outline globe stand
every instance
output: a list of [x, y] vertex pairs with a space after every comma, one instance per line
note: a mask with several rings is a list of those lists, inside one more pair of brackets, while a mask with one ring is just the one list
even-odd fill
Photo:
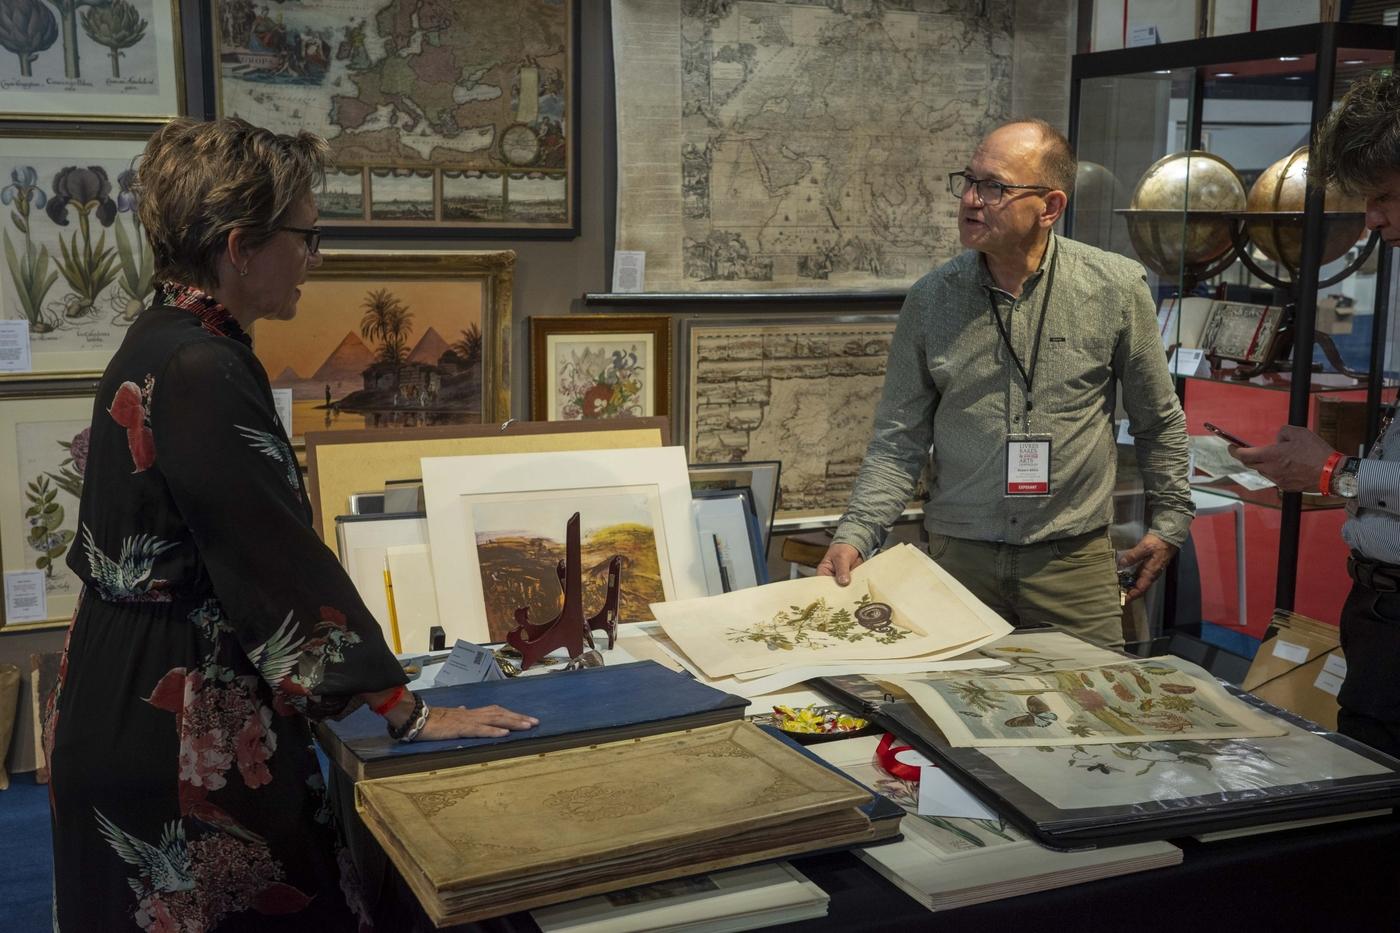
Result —
[[[1266, 353], [1265, 359], [1251, 366], [1242, 367], [1231, 373], [1231, 379], [1248, 379], [1271, 370], [1287, 368], [1293, 345], [1299, 268], [1285, 261], [1279, 263], [1290, 273], [1287, 279], [1281, 278], [1264, 269], [1250, 254], [1250, 240], [1245, 221], [1257, 223], [1262, 219], [1275, 227], [1282, 225], [1301, 225], [1304, 215], [1300, 212], [1250, 212], [1236, 215], [1230, 229], [1233, 253], [1252, 275], [1283, 291], [1289, 299], [1282, 310], [1279, 328]], [[1353, 370], [1347, 366], [1330, 334], [1315, 332], [1314, 338], [1329, 363], [1341, 374], [1364, 381], [1369, 378], [1369, 373]], [[1366, 244], [1354, 259], [1336, 274], [1318, 283], [1318, 289], [1330, 288], [1358, 271], [1380, 242], [1380, 233], [1373, 231]]]

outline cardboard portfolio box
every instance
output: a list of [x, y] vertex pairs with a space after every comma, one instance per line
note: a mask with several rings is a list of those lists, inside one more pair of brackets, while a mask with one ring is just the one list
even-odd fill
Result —
[[1337, 696], [1346, 674], [1346, 663], [1340, 646], [1338, 628], [1286, 610], [1276, 610], [1259, 649], [1241, 687], [1266, 701], [1336, 731], [1338, 706]]

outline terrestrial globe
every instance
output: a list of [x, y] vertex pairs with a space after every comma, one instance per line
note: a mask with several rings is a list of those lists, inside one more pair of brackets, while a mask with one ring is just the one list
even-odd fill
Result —
[[[1309, 147], [1303, 146], [1267, 168], [1250, 188], [1246, 209], [1251, 213], [1304, 212]], [[1321, 262], [1326, 263], [1341, 257], [1357, 240], [1364, 229], [1364, 202], [1362, 198], [1346, 195], [1333, 186], [1328, 186], [1325, 196], [1324, 239]], [[1301, 265], [1303, 217], [1251, 217], [1246, 225], [1250, 239], [1264, 255], [1296, 272]]]
[[1159, 274], [1171, 278], [1181, 275], [1192, 282], [1231, 251], [1230, 220], [1223, 212], [1242, 211], [1247, 201], [1243, 182], [1231, 165], [1217, 155], [1200, 150], [1189, 150], [1164, 156], [1146, 170], [1136, 187], [1127, 212], [1131, 242], [1144, 264]]

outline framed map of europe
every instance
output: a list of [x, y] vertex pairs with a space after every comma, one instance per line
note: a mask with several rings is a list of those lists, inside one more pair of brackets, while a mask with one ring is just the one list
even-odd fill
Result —
[[270, 7], [255, 0], [215, 0], [215, 64], [218, 110], [283, 133], [307, 129], [329, 140], [332, 166], [320, 198], [321, 221], [337, 235], [373, 235], [387, 227], [405, 234], [573, 237], [578, 231], [577, 148], [577, 0], [339, 0], [313, 0]]

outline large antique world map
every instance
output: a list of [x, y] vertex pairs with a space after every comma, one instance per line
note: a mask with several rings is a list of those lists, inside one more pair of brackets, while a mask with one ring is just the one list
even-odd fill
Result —
[[[946, 174], [964, 167], [979, 137], [1013, 112], [1064, 122], [1063, 71], [1067, 67], [1066, 0], [1035, 4], [985, 0], [613, 0], [619, 138], [618, 249], [646, 252], [646, 291], [742, 291], [754, 289], [900, 289], [957, 251], [956, 202], [947, 192]], [[1047, 84], [1035, 81], [1047, 66], [1062, 73]]]
[[334, 167], [320, 200], [323, 217], [334, 222], [405, 222], [451, 226], [550, 226], [570, 223], [569, 160], [572, 4], [567, 0], [312, 0], [271, 4], [254, 0], [218, 0], [219, 110], [280, 132], [310, 131], [327, 138]]

